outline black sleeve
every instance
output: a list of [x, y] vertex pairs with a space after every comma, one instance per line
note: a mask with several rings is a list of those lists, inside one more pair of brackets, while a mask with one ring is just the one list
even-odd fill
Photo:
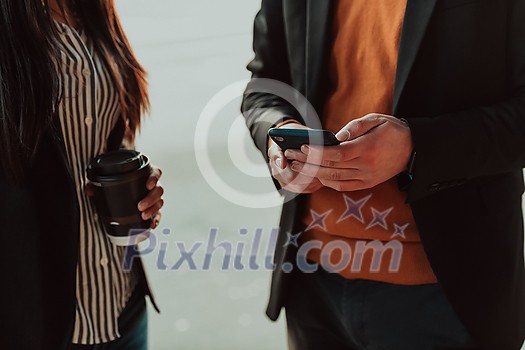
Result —
[[249, 63], [247, 68], [252, 72], [252, 79], [245, 92], [241, 109], [246, 120], [247, 125], [257, 147], [267, 160], [267, 148], [268, 140], [267, 131], [272, 127], [286, 120], [294, 119], [304, 124], [304, 122], [295, 108], [283, 98], [279, 97], [279, 93], [272, 93], [271, 89], [261, 92], [262, 79], [270, 79], [290, 85], [290, 68], [288, 59], [281, 0], [263, 0], [260, 11], [255, 17], [253, 47], [256, 57]]
[[408, 192], [407, 202], [412, 202], [445, 188], [441, 183], [460, 184], [470, 179], [514, 171], [525, 167], [525, 46], [524, 42], [525, 28], [525, 0], [513, 0], [509, 10], [507, 55], [508, 59], [507, 77], [508, 85], [508, 99], [496, 105], [481, 107], [466, 111], [439, 116], [435, 118], [408, 118], [417, 155], [412, 182]]

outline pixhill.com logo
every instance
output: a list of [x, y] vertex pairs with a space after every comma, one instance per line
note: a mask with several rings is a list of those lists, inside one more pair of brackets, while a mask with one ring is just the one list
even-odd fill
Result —
[[[214, 269], [240, 271], [251, 270], [255, 271], [264, 270], [273, 271], [276, 267], [273, 261], [275, 249], [279, 234], [287, 234], [287, 240], [283, 247], [276, 247], [280, 249], [297, 249], [296, 261], [283, 264], [281, 268], [284, 272], [288, 273], [296, 269], [309, 273], [317, 271], [319, 264], [314, 263], [307, 258], [311, 251], [318, 250], [321, 258], [321, 266], [331, 272], [339, 272], [346, 270], [353, 272], [379, 272], [384, 260], [390, 257], [388, 272], [398, 273], [403, 253], [403, 243], [395, 239], [387, 242], [377, 240], [371, 241], [357, 241], [354, 247], [343, 240], [332, 240], [326, 243], [320, 240], [311, 240], [301, 243], [299, 238], [304, 232], [296, 234], [286, 233], [280, 233], [278, 228], [267, 230], [260, 228], [251, 231], [244, 228], [239, 230], [236, 239], [228, 239], [220, 240], [219, 235], [220, 231], [216, 228], [211, 228], [206, 240], [189, 242], [176, 239], [176, 235], [169, 229], [162, 230], [161, 234], [152, 233], [148, 239], [139, 246], [131, 246], [127, 247], [123, 265], [125, 271], [131, 271], [134, 260], [141, 256], [147, 256], [155, 260], [155, 267], [160, 271], [177, 271], [181, 270], [200, 271], [208, 271]], [[371, 261], [369, 265], [364, 264], [367, 254]]]

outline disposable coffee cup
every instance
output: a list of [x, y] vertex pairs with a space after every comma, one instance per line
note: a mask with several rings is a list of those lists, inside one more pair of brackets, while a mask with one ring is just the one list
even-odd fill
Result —
[[118, 246], [132, 246], [148, 238], [150, 233], [151, 220], [142, 220], [141, 213], [138, 209], [138, 203], [148, 195], [146, 183], [152, 171], [148, 157], [136, 151], [130, 150], [120, 150], [100, 155], [91, 161], [87, 170], [87, 177], [94, 186], [94, 201], [99, 218], [102, 222], [112, 243]]

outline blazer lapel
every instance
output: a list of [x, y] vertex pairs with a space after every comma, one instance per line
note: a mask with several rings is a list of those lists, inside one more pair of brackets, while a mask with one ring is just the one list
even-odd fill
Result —
[[428, 25], [434, 10], [437, 0], [408, 0], [400, 43], [398, 62], [394, 94], [394, 113], [396, 113], [401, 96], [409, 75], [414, 63]]
[[321, 70], [323, 66], [323, 62], [325, 55], [328, 23], [330, 23], [330, 14], [331, 0], [307, 0], [306, 29], [306, 79], [306, 87], [305, 91], [306, 97], [310, 100], [315, 99], [319, 89]]

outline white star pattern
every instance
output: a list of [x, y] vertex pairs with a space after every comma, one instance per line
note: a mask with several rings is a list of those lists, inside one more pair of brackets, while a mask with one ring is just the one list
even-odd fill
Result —
[[394, 227], [395, 229], [393, 234], [390, 238], [401, 237], [404, 239], [406, 239], [405, 231], [406, 229], [410, 224], [406, 224], [402, 226], [400, 226], [394, 223]]
[[298, 241], [299, 237], [301, 236], [303, 232], [300, 232], [294, 235], [290, 234], [292, 233], [287, 232], [287, 237], [288, 235], [287, 241], [284, 245], [284, 247], [286, 247], [292, 245], [296, 247], [298, 247], [299, 246]]
[[321, 230], [325, 231], [327, 230], [325, 221], [328, 217], [329, 215], [332, 211], [332, 209], [322, 214], [320, 214], [315, 211], [311, 209], [310, 213], [312, 217], [312, 221], [305, 231], [308, 231], [315, 228], [320, 228]]
[[371, 208], [374, 218], [366, 228], [367, 230], [375, 226], [380, 226], [386, 230], [388, 229], [388, 226], [386, 222], [386, 218], [394, 208], [393, 207], [391, 208], [386, 210], [382, 212], [379, 211], [374, 208]]
[[364, 223], [364, 219], [363, 215], [362, 210], [364, 206], [372, 196], [372, 194], [359, 200], [360, 201], [355, 201], [350, 197], [344, 193], [343, 197], [346, 205], [346, 210], [338, 220], [337, 223], [338, 223], [351, 217], [353, 217], [359, 221], [359, 222]]

